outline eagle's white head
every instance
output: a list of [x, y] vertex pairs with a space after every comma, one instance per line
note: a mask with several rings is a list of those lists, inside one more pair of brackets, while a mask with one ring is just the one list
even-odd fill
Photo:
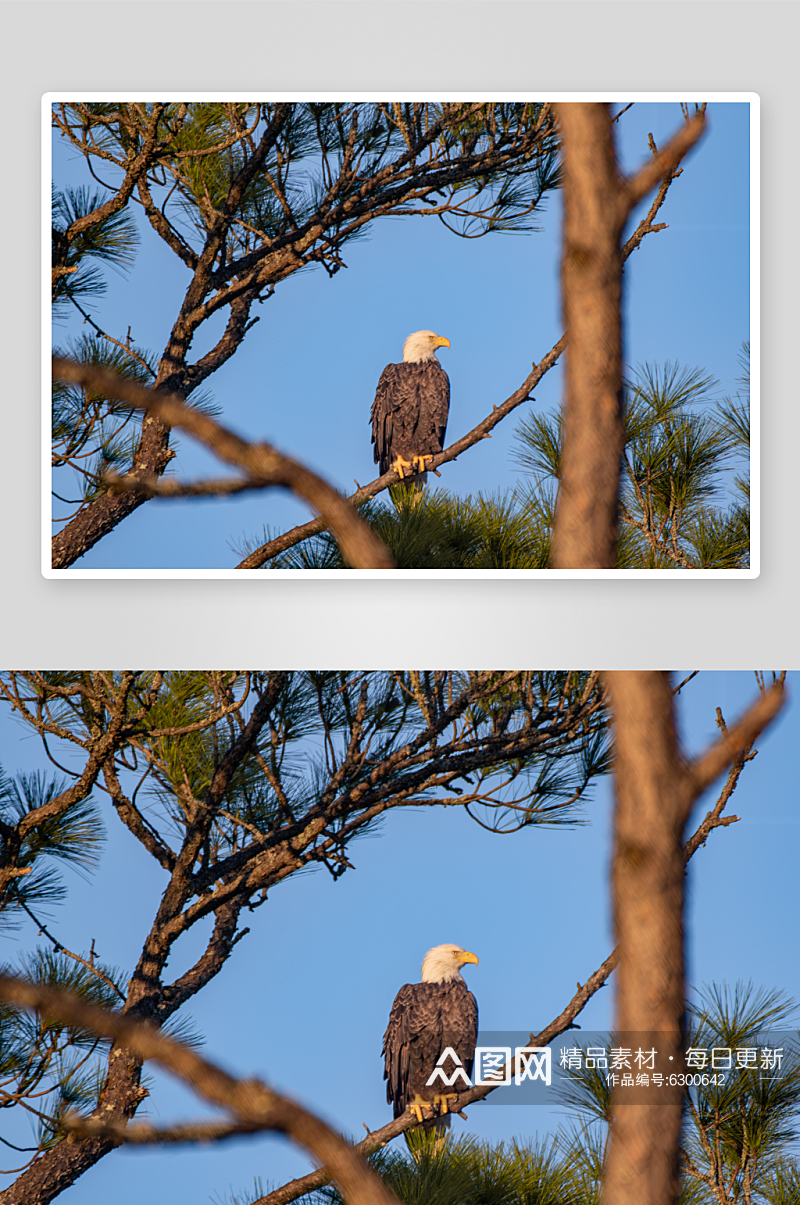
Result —
[[410, 362], [415, 363], [429, 361], [436, 358], [436, 352], [439, 347], [450, 347], [450, 341], [445, 337], [441, 336], [430, 330], [422, 330], [410, 334], [405, 341], [403, 352], [403, 362]]
[[452, 944], [445, 944], [433, 948], [428, 951], [423, 961], [421, 978], [423, 983], [439, 983], [448, 982], [461, 977], [460, 968], [467, 963], [478, 965], [479, 959], [475, 954], [465, 950], [460, 946]]

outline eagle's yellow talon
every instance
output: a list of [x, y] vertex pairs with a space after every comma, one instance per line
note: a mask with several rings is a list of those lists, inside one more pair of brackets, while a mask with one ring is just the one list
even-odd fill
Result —
[[411, 470], [413, 473], [413, 463], [398, 455], [391, 467], [397, 472], [401, 479], [404, 479], [406, 474], [405, 470]]

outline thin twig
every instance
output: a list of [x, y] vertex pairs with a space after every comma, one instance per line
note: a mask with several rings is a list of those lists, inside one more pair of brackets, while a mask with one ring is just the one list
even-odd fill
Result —
[[15, 901], [28, 915], [39, 928], [39, 932], [51, 942], [57, 952], [61, 952], [81, 964], [113, 990], [124, 1004], [126, 997], [111, 979], [95, 966], [93, 962], [87, 960], [66, 948], [61, 942], [48, 931], [43, 922], [38, 919], [23, 900], [18, 897]]

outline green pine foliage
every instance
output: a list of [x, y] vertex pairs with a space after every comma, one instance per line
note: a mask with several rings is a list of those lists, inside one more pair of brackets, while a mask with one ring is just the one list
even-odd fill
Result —
[[[546, 568], [549, 554], [549, 533], [544, 524], [523, 512], [514, 494], [458, 498], [442, 490], [417, 493], [398, 487], [392, 491], [392, 502], [371, 502], [360, 509], [361, 514], [384, 543], [400, 569], [503, 569]], [[268, 568], [348, 568], [332, 535], [325, 531], [269, 561]]]
[[[378, 1152], [370, 1158], [370, 1164], [392, 1190], [402, 1205], [588, 1205], [579, 1180], [567, 1162], [561, 1158], [556, 1147], [546, 1142], [512, 1140], [494, 1145], [469, 1136], [441, 1139], [434, 1133], [420, 1133], [411, 1138], [411, 1154], [392, 1148]], [[329, 1186], [299, 1200], [305, 1205], [345, 1205], [336, 1187]]]
[[734, 479], [734, 485], [744, 509], [749, 508], [750, 492], [749, 471], [750, 439], [750, 345], [747, 341], [743, 344], [739, 359], [741, 371], [738, 381], [740, 388], [732, 398], [726, 396], [718, 405], [718, 411], [731, 442], [732, 449], [742, 459], [743, 467]]
[[[142, 413], [95, 390], [66, 382], [54, 381], [52, 395], [53, 470], [59, 488], [53, 495], [64, 506], [81, 508], [105, 490], [103, 476], [108, 470], [123, 474], [129, 470], [140, 438]], [[54, 348], [54, 353], [115, 372], [120, 376], [146, 386], [153, 385], [154, 361], [143, 349], [118, 347], [95, 334], [84, 334], [78, 339], [68, 341], [64, 347]], [[62, 481], [66, 488], [70, 477], [72, 488], [69, 493], [61, 489]]]
[[[623, 569], [737, 569], [749, 566], [750, 548], [749, 468], [749, 396], [744, 392], [712, 404], [715, 381], [699, 371], [669, 364], [659, 367], [645, 365], [626, 386], [626, 439], [621, 488], [617, 567]], [[564, 429], [562, 414], [532, 413], [518, 425], [514, 460], [524, 475], [505, 495], [457, 497], [441, 489], [395, 486], [390, 490], [391, 502], [373, 501], [360, 507], [360, 514], [382, 540], [400, 569], [547, 569], [558, 502]], [[323, 532], [274, 557], [265, 568], [348, 569], [331, 533]], [[268, 531], [237, 550], [242, 556], [271, 539]], [[749, 390], [748, 345], [744, 346], [740, 384]]]
[[97, 298], [106, 291], [105, 279], [94, 262], [98, 260], [124, 273], [132, 267], [140, 238], [134, 217], [123, 209], [109, 214], [97, 222], [67, 235], [71, 227], [99, 209], [110, 198], [96, 189], [80, 187], [62, 190], [52, 189], [52, 245], [54, 265], [57, 269], [53, 284], [53, 304], [56, 317], [65, 309], [72, 298]]
[[[70, 781], [37, 773], [10, 778], [0, 772], [0, 865], [23, 872], [7, 880], [0, 899], [0, 924], [11, 931], [27, 918], [40, 923], [66, 896], [66, 882], [52, 862], [69, 865], [79, 873], [87, 873], [96, 866], [105, 836], [99, 810], [91, 799], [78, 799], [48, 815], [48, 807], [70, 788]], [[46, 1149], [64, 1134], [58, 1121], [66, 1109], [96, 1105], [102, 1079], [97, 1055], [106, 1045], [92, 1034], [55, 1023], [5, 1003], [0, 1008], [0, 1107], [25, 1110], [33, 1126], [38, 1149]], [[0, 967], [2, 972], [73, 992], [92, 1003], [112, 1008], [118, 1006], [123, 980], [119, 972], [93, 959], [85, 966], [57, 948], [39, 947]], [[42, 814], [30, 828], [25, 823], [40, 810]]]
[[[738, 982], [733, 988], [714, 984], [701, 991], [696, 1002], [688, 1007], [687, 1048], [760, 1048], [768, 1031], [781, 1032], [784, 1051], [781, 1074], [762, 1069], [728, 1073], [722, 1083], [702, 1083], [687, 1090], [682, 1153], [681, 1205], [786, 1205], [799, 1199], [791, 1195], [798, 1182], [797, 1142], [800, 1137], [800, 1041], [785, 1033], [797, 1011], [797, 1004], [779, 990], [755, 989], [751, 983]], [[572, 1119], [559, 1136], [559, 1147], [570, 1165], [581, 1169], [591, 1190], [586, 1202], [599, 1200], [611, 1121], [611, 1092], [602, 1071], [584, 1067], [572, 1071], [558, 1092]], [[608, 1048], [616, 1043], [610, 1034], [605, 1043]]]
[[[70, 355], [152, 384], [155, 379], [206, 409], [196, 390], [235, 352], [258, 318], [250, 312], [295, 272], [321, 267], [332, 278], [344, 265], [344, 248], [367, 234], [372, 221], [389, 216], [416, 214], [438, 218], [457, 234], [468, 237], [533, 230], [548, 193], [559, 185], [559, 157], [552, 109], [541, 103], [172, 102], [78, 102], [53, 105], [53, 125], [67, 147], [85, 162], [87, 180], [95, 179], [99, 167], [107, 185], [54, 191], [52, 214], [53, 301], [57, 316], [73, 305], [93, 328], [97, 337], [67, 349]], [[140, 441], [141, 419], [126, 409], [84, 390], [59, 386], [54, 399], [56, 521], [63, 525], [90, 508], [106, 490], [105, 472], [128, 472]], [[105, 289], [104, 267], [127, 272], [133, 265], [142, 222], [192, 276], [191, 301], [177, 314], [160, 362], [119, 330], [105, 331], [95, 304]], [[190, 364], [189, 349], [211, 339], [211, 348]], [[225, 316], [221, 338], [215, 323]]]
[[[122, 476], [130, 470], [140, 438], [143, 413], [97, 390], [56, 379], [52, 388], [52, 464], [58, 488], [54, 492], [55, 499], [66, 507], [74, 507], [73, 515], [107, 490], [105, 474], [112, 472]], [[78, 362], [110, 370], [127, 380], [152, 388], [157, 366], [156, 358], [145, 349], [134, 344], [120, 345], [99, 334], [91, 333], [69, 341], [62, 347], [54, 347], [54, 355], [63, 355]], [[208, 390], [198, 390], [190, 398], [194, 407], [210, 415], [219, 414], [219, 409]], [[175, 450], [181, 445], [174, 435], [170, 442]]]
[[761, 1186], [761, 1194], [765, 1205], [796, 1205], [800, 1198], [800, 1160], [796, 1157], [787, 1157], [777, 1161], [774, 1167], [765, 1177]]
[[[140, 437], [141, 415], [122, 404], [75, 385], [54, 380], [52, 391], [52, 464], [58, 484], [53, 497], [64, 506], [77, 508], [66, 513], [70, 518], [104, 491], [102, 478], [105, 471], [127, 472]], [[141, 238], [134, 216], [123, 208], [100, 217], [95, 216], [114, 194], [84, 187], [52, 191], [53, 314], [57, 323], [73, 305], [91, 322], [82, 302], [96, 301], [106, 291], [106, 280], [99, 266], [106, 264], [122, 274], [131, 271]], [[98, 331], [69, 341], [62, 348], [54, 344], [53, 353], [104, 368], [144, 385], [151, 385], [156, 372], [154, 358], [130, 341], [130, 333], [125, 344], [108, 339]], [[62, 471], [71, 468], [70, 489]], [[77, 485], [77, 497], [71, 497]]]
[[[691, 1119], [687, 1121], [684, 1149], [685, 1176], [710, 1190], [721, 1184], [727, 1186], [724, 1201], [747, 1203], [749, 1196], [768, 1201], [770, 1186], [783, 1177], [800, 1134], [800, 1044], [796, 1036], [782, 1038], [783, 1056], [781, 1071], [757, 1069], [726, 1075], [724, 1082], [692, 1090]], [[765, 1033], [787, 1029], [797, 1012], [797, 1003], [778, 990], [757, 989], [750, 983], [738, 982], [734, 987], [711, 985], [703, 990], [697, 1003], [690, 1009], [690, 1045], [705, 1048], [760, 1048]]]
[[[668, 363], [660, 367], [645, 364], [626, 384], [626, 435], [621, 488], [617, 568], [694, 569], [746, 568], [750, 563], [749, 494], [745, 467], [749, 462], [749, 398], [742, 394], [712, 405], [715, 382], [700, 371]], [[522, 508], [540, 524], [552, 524], [558, 497], [564, 424], [560, 415], [531, 415], [518, 426], [516, 460], [528, 479], [517, 492]], [[739, 470], [731, 485], [731, 471]]]
[[[97, 1105], [104, 1076], [102, 1055], [108, 1050], [109, 1043], [90, 1032], [45, 1019], [41, 1015], [3, 1003], [0, 1007], [0, 1108], [16, 1107], [27, 1115], [36, 1149], [45, 1150], [64, 1137], [61, 1121], [66, 1111], [78, 1109], [90, 1111]], [[110, 1009], [118, 1008], [123, 982], [121, 973], [98, 962], [95, 966], [105, 978], [61, 953], [47, 948], [37, 948], [0, 968], [3, 974], [16, 975], [36, 983], [71, 991], [88, 1002]], [[107, 980], [117, 983], [117, 993]]]
[[10, 880], [0, 895], [0, 925], [13, 928], [21, 918], [22, 905], [49, 907], [65, 898], [66, 887], [62, 876], [52, 862], [65, 863], [80, 871], [90, 870], [96, 863], [105, 836], [98, 809], [90, 800], [78, 800], [51, 816], [46, 815], [21, 835], [18, 828], [21, 821], [49, 803], [68, 788], [69, 782], [55, 777], [50, 779], [39, 772], [10, 778], [0, 771], [0, 865], [12, 864], [23, 873]]

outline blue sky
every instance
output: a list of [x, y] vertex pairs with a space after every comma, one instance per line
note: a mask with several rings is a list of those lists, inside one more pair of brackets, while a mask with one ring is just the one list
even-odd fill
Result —
[[[536, 234], [460, 240], [433, 219], [388, 218], [370, 227], [370, 235], [344, 249], [346, 268], [330, 281], [322, 270], [303, 272], [280, 285], [235, 357], [209, 381], [225, 423], [251, 439], [263, 438], [306, 462], [345, 492], [375, 477], [367, 417], [382, 366], [401, 357], [403, 339], [412, 329], [431, 328], [450, 337], [452, 347], [439, 353], [453, 385], [448, 442], [464, 434], [513, 391], [561, 335], [558, 275], [560, 204], [557, 194], [550, 194]], [[709, 106], [709, 132], [688, 160], [659, 217], [671, 228], [649, 237], [626, 265], [626, 357], [629, 365], [670, 361], [701, 368], [720, 382], [720, 393], [736, 392], [739, 348], [749, 335], [749, 105], [719, 102]], [[306, 507], [282, 490], [231, 500], [155, 502], [142, 507], [78, 562], [76, 568], [232, 568], [239, 558], [231, 547], [269, 527], [275, 534], [309, 517]], [[122, 338], [130, 325], [135, 342], [158, 353], [163, 347], [187, 282], [187, 272], [147, 226], [134, 269], [128, 277], [108, 271], [109, 291], [90, 308], [102, 328]], [[513, 430], [526, 409], [525, 405], [481, 443], [444, 470], [439, 484], [457, 493], [501, 492], [512, 487], [518, 476], [513, 460]], [[617, 122], [621, 166], [629, 172], [648, 157], [647, 133], [662, 146], [681, 121], [678, 103], [638, 103]], [[172, 467], [184, 480], [219, 474], [218, 462], [184, 438]], [[53, 176], [57, 185], [88, 182], [82, 163], [56, 139]], [[530, 406], [551, 411], [561, 403], [561, 369], [556, 366], [541, 383]], [[55, 331], [57, 343], [86, 330], [78, 313]]]
[[[483, 1030], [539, 1029], [556, 1015], [612, 949], [608, 886], [611, 784], [599, 783], [581, 829], [527, 831], [509, 838], [487, 834], [456, 809], [393, 813], [378, 834], [355, 843], [349, 854], [355, 867], [334, 884], [325, 873], [309, 873], [285, 882], [248, 921], [252, 932], [238, 945], [224, 972], [191, 1004], [190, 1015], [205, 1038], [205, 1054], [239, 1074], [256, 1073], [302, 1100], [344, 1131], [358, 1136], [390, 1119], [383, 1092], [380, 1044], [392, 1000], [401, 983], [418, 980], [421, 957], [434, 944], [452, 940], [478, 953], [481, 965], [465, 969], [467, 980], [478, 997]], [[687, 947], [689, 984], [749, 980], [800, 999], [794, 932], [800, 897], [796, 868], [798, 712], [792, 700], [797, 675], [789, 675], [790, 703], [762, 741], [727, 810], [741, 821], [713, 834], [689, 865]], [[208, 1149], [116, 1151], [85, 1176], [75, 1190], [83, 1205], [135, 1205], [158, 1179], [159, 1198], [203, 1202], [251, 1184], [254, 1177], [278, 1184], [309, 1169], [304, 1155], [280, 1138], [264, 1137]], [[51, 929], [70, 949], [87, 950], [93, 938], [102, 959], [125, 969], [134, 965], [164, 884], [164, 874], [110, 815], [102, 865], [90, 880], [68, 873], [69, 903], [51, 912]], [[757, 693], [751, 672], [702, 672], [678, 698], [679, 729], [688, 754], [699, 752], [715, 735], [715, 708], [719, 706], [730, 723]], [[494, 1139], [549, 1133], [564, 1118], [546, 1108], [499, 1108], [484, 1104], [471, 1107], [467, 1124], [455, 1121], [456, 1130]], [[38, 742], [3, 710], [0, 719], [4, 769], [8, 773], [49, 768]], [[198, 1116], [203, 1109], [172, 1081], [159, 1075], [149, 1104], [149, 1118], [160, 1123]], [[613, 983], [591, 1000], [579, 1021], [584, 1030], [603, 1029], [612, 1019]], [[203, 935], [193, 934], [178, 946], [169, 971], [176, 976], [198, 953]], [[36, 940], [30, 922], [6, 943], [5, 958]], [[691, 832], [717, 796], [713, 789], [694, 809]]]

